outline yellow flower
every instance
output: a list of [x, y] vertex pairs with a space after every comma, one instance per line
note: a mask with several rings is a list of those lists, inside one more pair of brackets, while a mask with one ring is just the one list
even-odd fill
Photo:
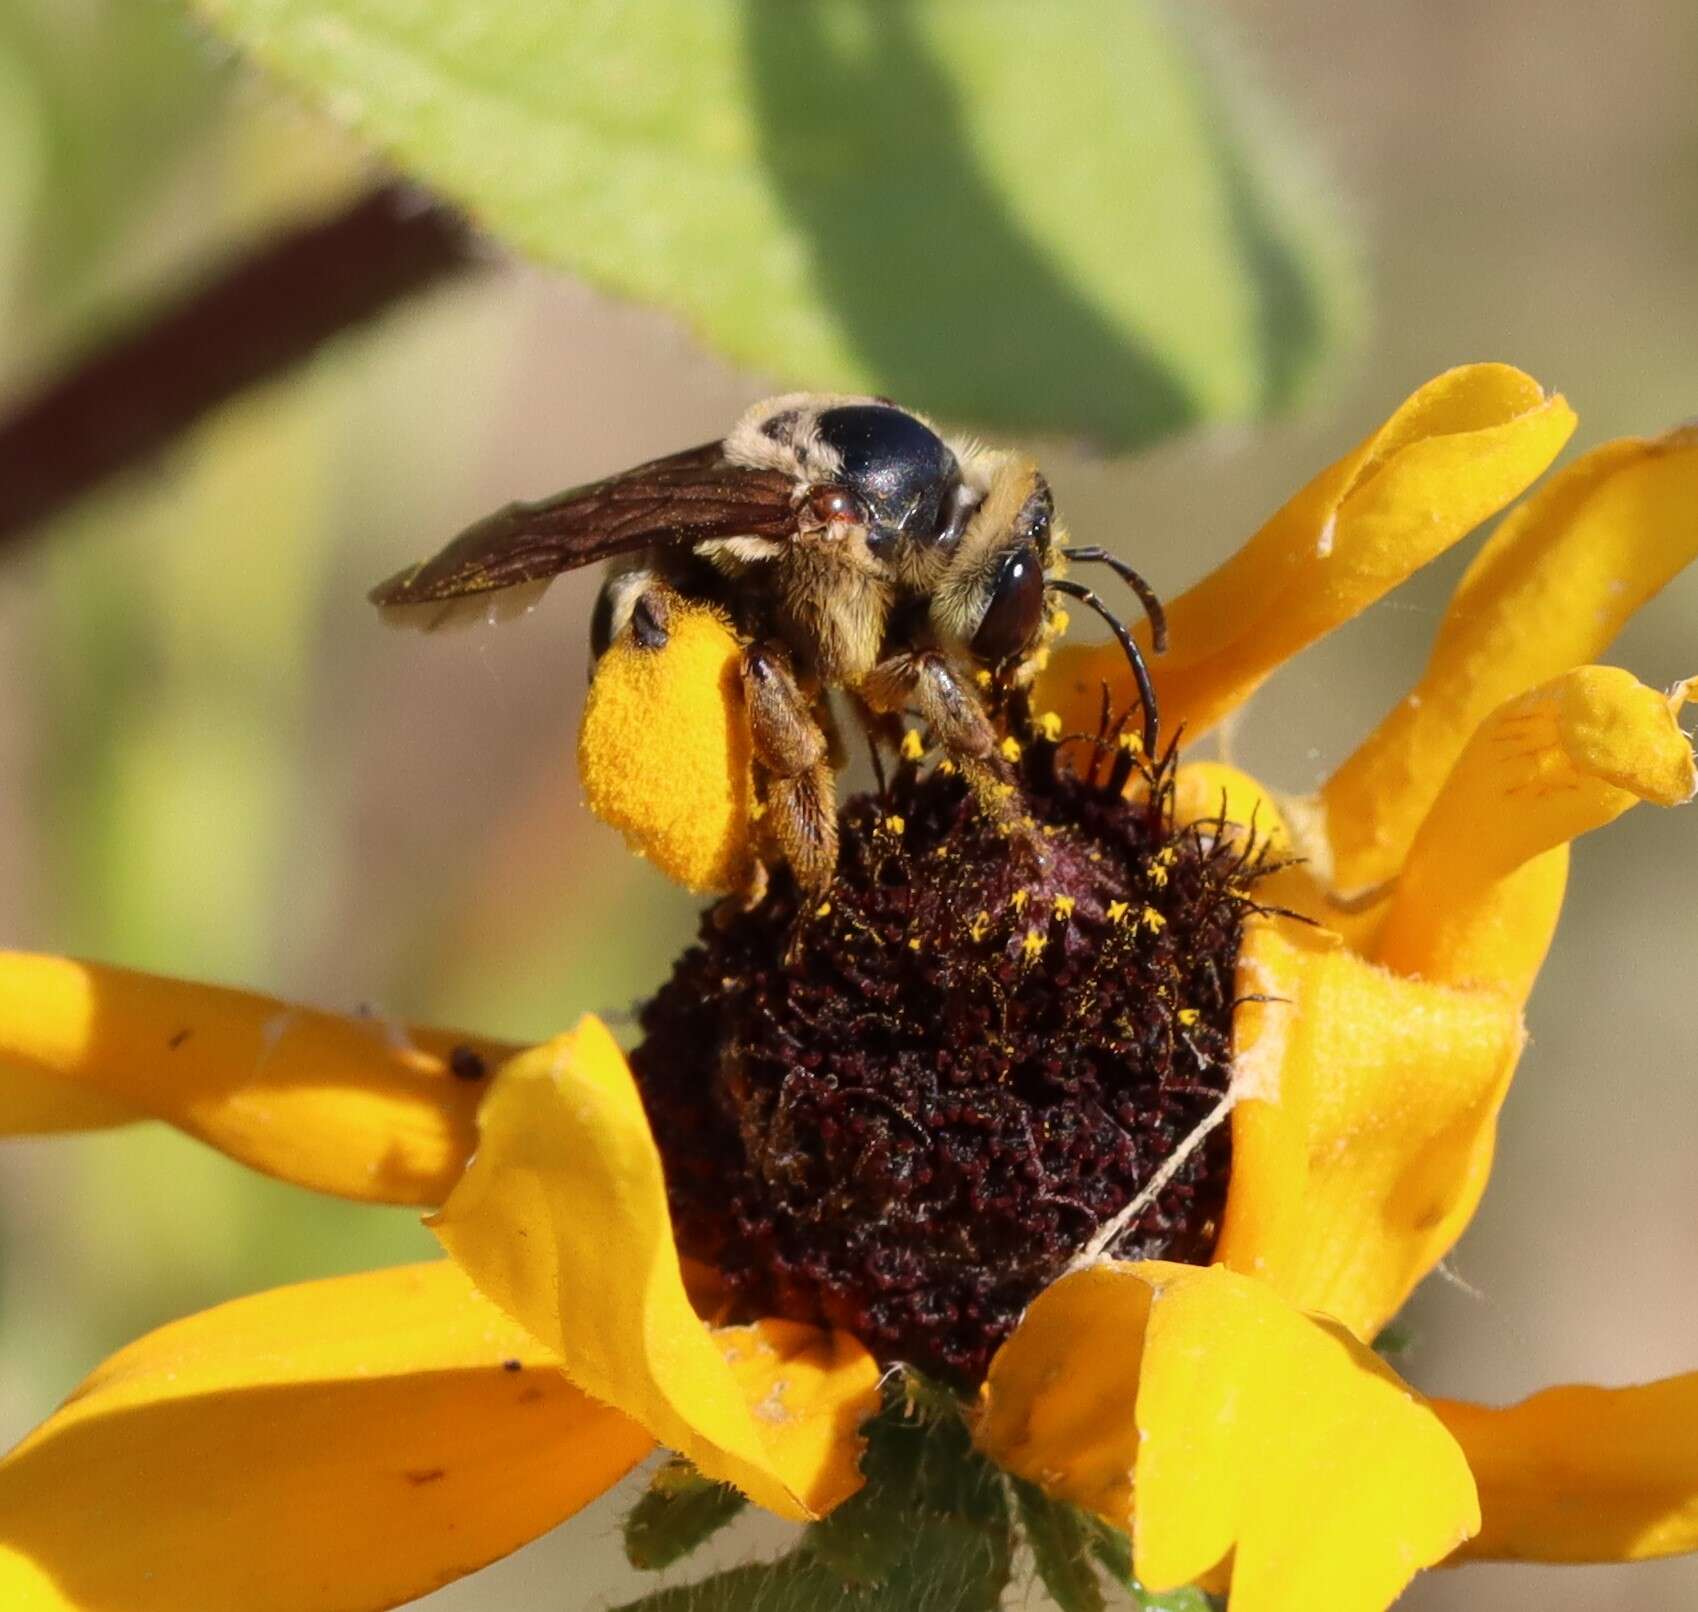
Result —
[[[1418, 686], [1311, 802], [1285, 802], [1222, 763], [1180, 769], [1175, 811], [1220, 842], [1257, 830], [1308, 859], [1271, 875], [1242, 937], [1230, 1088], [1184, 1146], [1207, 1147], [1209, 1124], [1231, 1128], [1231, 1173], [1212, 1265], [1083, 1258], [1037, 1297], [992, 1362], [975, 1410], [977, 1443], [1005, 1468], [1131, 1532], [1139, 1577], [1150, 1589], [1228, 1581], [1234, 1610], [1385, 1608], [1418, 1569], [1457, 1555], [1599, 1561], [1698, 1547], [1698, 1373], [1636, 1388], [1553, 1388], [1508, 1411], [1420, 1398], [1372, 1352], [1371, 1340], [1464, 1229], [1486, 1184], [1498, 1111], [1523, 1044], [1521, 1009], [1554, 930], [1572, 839], [1643, 800], [1671, 805], [1693, 794], [1694, 766], [1670, 697], [1592, 662], [1627, 615], [1698, 551], [1698, 432], [1589, 453], [1502, 521], [1466, 575]], [[657, 1147], [627, 1061], [596, 1021], [527, 1052], [54, 958], [0, 957], [0, 1124], [18, 1134], [163, 1118], [269, 1173], [356, 1198], [432, 1205], [449, 1261], [264, 1293], [163, 1328], [112, 1359], [0, 1466], [0, 1605], [26, 1612], [197, 1607], [352, 1612], [389, 1606], [476, 1568], [572, 1514], [660, 1443], [787, 1519], [827, 1513], [858, 1487], [859, 1427], [878, 1405], [878, 1362], [846, 1332], [776, 1318], [728, 1326], [714, 1274], [679, 1256]], [[1507, 505], [1546, 469], [1573, 427], [1566, 405], [1511, 368], [1477, 365], [1434, 380], [1170, 609], [1172, 652], [1155, 662], [1165, 717], [1194, 737], [1238, 706], [1282, 662]], [[699, 618], [691, 676], [668, 687], [667, 761], [691, 810], [646, 814], [629, 794], [612, 814], [656, 863], [711, 888], [746, 856], [745, 771], [718, 671], [735, 648], [721, 625]], [[1069, 728], [1094, 721], [1102, 684], [1125, 681], [1113, 654], [1071, 648], [1055, 657], [1043, 692]], [[627, 743], [639, 667], [615, 654], [597, 680], [606, 745]]]

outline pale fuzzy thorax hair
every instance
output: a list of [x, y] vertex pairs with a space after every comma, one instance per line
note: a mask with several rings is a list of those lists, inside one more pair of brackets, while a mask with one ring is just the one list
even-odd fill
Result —
[[[838, 407], [888, 404], [888, 400], [867, 395], [795, 392], [760, 401], [745, 411], [724, 438], [724, 452], [731, 462], [752, 468], [776, 470], [797, 478], [799, 482], [831, 481], [842, 467], [838, 453], [818, 438], [818, 415]], [[903, 410], [935, 431], [933, 424], [913, 410]]]

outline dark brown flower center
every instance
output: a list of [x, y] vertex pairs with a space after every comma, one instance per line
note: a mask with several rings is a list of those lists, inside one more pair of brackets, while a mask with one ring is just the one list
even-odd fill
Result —
[[[1174, 829], [1165, 788], [1136, 804], [1056, 767], [1053, 746], [1028, 745], [1005, 817], [982, 811], [956, 776], [905, 769], [884, 797], [857, 796], [843, 813], [841, 870], [826, 902], [805, 901], [783, 875], [756, 909], [719, 923], [711, 916], [640, 1019], [645, 1037], [632, 1058], [666, 1171], [681, 1249], [720, 1268], [744, 1311], [828, 1322], [857, 1334], [877, 1356], [973, 1385], [1028, 1303], [1110, 1219], [1133, 1202], [1221, 1099], [1229, 1076], [1234, 967], [1256, 859], [1212, 824]], [[1204, 1261], [1214, 1243], [1230, 1165], [1224, 1126], [1194, 1150], [1111, 1243], [1116, 1257]]]

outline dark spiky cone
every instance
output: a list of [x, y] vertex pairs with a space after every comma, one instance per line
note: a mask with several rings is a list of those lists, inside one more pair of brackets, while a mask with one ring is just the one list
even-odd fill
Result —
[[[829, 1322], [857, 1334], [882, 1361], [904, 1361], [965, 1386], [977, 1383], [1022, 1310], [1111, 1217], [1130, 1203], [1217, 1104], [1228, 1084], [1235, 959], [1258, 860], [1214, 823], [1174, 830], [1166, 775], [1137, 803], [1056, 766], [1054, 746], [1029, 743], [1001, 817], [983, 810], [955, 775], [906, 768], [883, 798], [856, 797], [843, 813], [840, 873], [825, 902], [804, 901], [783, 875], [760, 906], [725, 923], [710, 918], [640, 1019], [645, 1036], [632, 1060], [666, 1168], [679, 1247], [721, 1269], [743, 1312]], [[1217, 1128], [1112, 1243], [1117, 1257], [1205, 1261], [1215, 1239], [1229, 1168], [1228, 1129]]]

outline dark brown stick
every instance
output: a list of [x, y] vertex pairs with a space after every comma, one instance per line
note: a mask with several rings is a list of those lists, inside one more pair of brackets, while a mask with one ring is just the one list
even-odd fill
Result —
[[0, 418], [0, 546], [160, 448], [203, 415], [248, 386], [273, 378], [309, 355], [327, 339], [478, 260], [465, 221], [409, 186], [385, 183], [332, 216], [285, 230], [210, 275], [144, 320], [79, 360]]

